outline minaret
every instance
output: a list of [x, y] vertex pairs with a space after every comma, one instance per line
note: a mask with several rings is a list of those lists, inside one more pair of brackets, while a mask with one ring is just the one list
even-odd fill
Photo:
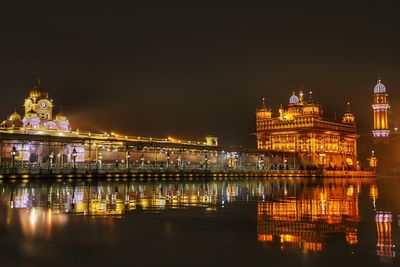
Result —
[[390, 132], [388, 122], [388, 111], [390, 107], [389, 105], [388, 96], [385, 86], [382, 84], [379, 78], [376, 85], [374, 88], [374, 102], [372, 106], [374, 114], [374, 127], [372, 132], [374, 137], [378, 139], [384, 138], [388, 138]]
[[257, 130], [261, 130], [263, 126], [263, 122], [265, 122], [265, 120], [271, 119], [272, 115], [271, 109], [267, 107], [265, 102], [265, 98], [262, 98], [262, 103], [261, 107], [256, 110], [256, 121], [257, 127], [256, 125]]
[[[265, 98], [262, 98], [262, 103], [261, 107], [256, 110], [256, 132], [260, 132], [264, 131], [266, 126], [266, 122], [272, 118], [272, 112], [270, 108], [268, 108], [265, 102]], [[258, 136], [257, 138], [257, 145], [258, 149], [266, 149], [267, 145], [265, 141], [260, 141]]]
[[342, 123], [355, 125], [355, 117], [351, 110], [350, 106], [350, 102], [347, 103], [347, 108], [345, 114], [344, 114], [342, 119]]

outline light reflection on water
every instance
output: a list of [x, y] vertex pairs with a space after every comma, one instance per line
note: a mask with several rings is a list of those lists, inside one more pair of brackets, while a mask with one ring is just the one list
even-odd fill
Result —
[[[235, 204], [245, 204], [236, 209], [249, 209], [254, 211], [256, 241], [264, 250], [299, 251], [310, 253], [320, 253], [327, 249], [333, 236], [338, 236], [341, 247], [352, 252], [363, 249], [363, 253], [373, 253], [381, 262], [392, 263], [396, 262], [396, 244], [398, 227], [396, 218], [398, 213], [397, 206], [392, 209], [380, 209], [379, 204], [380, 190], [376, 179], [332, 179], [318, 180], [296, 179], [267, 179], [257, 180], [248, 179], [242, 180], [179, 182], [92, 181], [88, 182], [81, 181], [69, 182], [32, 181], [27, 183], [7, 182], [0, 183], [0, 225], [4, 225], [6, 229], [17, 227], [25, 238], [39, 237], [51, 241], [53, 232], [66, 228], [77, 215], [87, 220], [106, 219], [107, 225], [115, 230], [117, 220], [123, 220], [132, 213], [139, 217], [148, 214], [168, 213], [173, 210], [181, 210], [194, 209], [203, 210], [204, 214], [219, 215], [223, 210], [236, 208]], [[360, 233], [362, 222], [371, 227]], [[171, 221], [164, 226], [170, 233], [172, 228]], [[368, 236], [368, 242], [361, 241], [365, 232]]]

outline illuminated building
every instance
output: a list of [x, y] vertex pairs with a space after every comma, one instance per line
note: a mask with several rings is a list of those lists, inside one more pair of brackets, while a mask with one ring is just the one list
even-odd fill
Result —
[[376, 225], [377, 229], [377, 255], [384, 261], [389, 261], [395, 257], [395, 253], [394, 248], [395, 247], [392, 242], [392, 226], [391, 224], [393, 220], [391, 212], [384, 212], [378, 211], [375, 216]]
[[[255, 168], [263, 175], [268, 175], [272, 165], [286, 170], [318, 165], [341, 170], [353, 170], [356, 161], [355, 132], [355, 120], [349, 106], [341, 124], [322, 121], [322, 107], [311, 98], [305, 101], [301, 92], [299, 97], [294, 94], [290, 97], [289, 109], [285, 111], [281, 107], [279, 118], [272, 118], [272, 111], [266, 108], [264, 103], [262, 108], [257, 111], [257, 126], [258, 149], [224, 146], [218, 145], [218, 138], [214, 136], [206, 136], [204, 141], [195, 141], [183, 140], [171, 137], [165, 138], [144, 137], [123, 135], [114, 132], [96, 133], [73, 131], [67, 117], [61, 113], [53, 117], [54, 104], [48, 93], [40, 88], [40, 82], [30, 90], [24, 104], [25, 113], [23, 117], [16, 112], [0, 125], [0, 165], [5, 175], [23, 174], [61, 174], [61, 169], [66, 168], [75, 174], [78, 170], [82, 173], [87, 171], [97, 175], [106, 170], [116, 170], [112, 173], [127, 173], [138, 170], [150, 169], [157, 170], [166, 169], [177, 172], [188, 169], [213, 171], [219, 169], [224, 171], [249, 170]], [[351, 176], [371, 176], [368, 172], [348, 173]], [[332, 176], [337, 175], [315, 170], [316, 175]], [[311, 172], [299, 172], [295, 175], [309, 175]]]
[[56, 116], [53, 121], [53, 109], [54, 107], [53, 100], [48, 98], [50, 97], [47, 92], [40, 88], [40, 79], [37, 85], [33, 86], [29, 93], [28, 99], [26, 98], [23, 106], [25, 111], [25, 114], [23, 118], [16, 111], [6, 120], [2, 122], [0, 126], [3, 128], [17, 128], [32, 129], [41, 130], [39, 129], [51, 130], [68, 131], [70, 130], [69, 121], [67, 117], [61, 113]]
[[389, 137], [390, 132], [388, 122], [388, 112], [390, 108], [388, 98], [388, 94], [386, 90], [386, 87], [382, 84], [379, 78], [376, 85], [374, 88], [374, 101], [372, 105], [373, 110], [374, 114], [374, 126], [372, 131], [374, 138], [380, 139]]
[[257, 109], [256, 114], [256, 126], [257, 148], [277, 152], [282, 152], [287, 154], [283, 160], [286, 169], [291, 165], [295, 169], [313, 166], [340, 170], [347, 169], [357, 169], [356, 124], [355, 118], [350, 109], [349, 103], [341, 122], [332, 122], [324, 120], [322, 106], [313, 99], [311, 91], [307, 100], [305, 98], [301, 90], [298, 97], [294, 92], [289, 99], [289, 103], [287, 109], [280, 107], [278, 116], [274, 116], [272, 110], [266, 106], [264, 98], [261, 108]]

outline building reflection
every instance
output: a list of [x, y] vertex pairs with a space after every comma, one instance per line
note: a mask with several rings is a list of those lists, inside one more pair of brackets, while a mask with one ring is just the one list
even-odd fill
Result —
[[[122, 217], [132, 211], [158, 212], [168, 209], [183, 209], [196, 207], [207, 212], [215, 212], [235, 202], [249, 202], [257, 207], [257, 230], [258, 240], [266, 244], [277, 245], [282, 249], [292, 248], [307, 251], [322, 251], [326, 246], [327, 235], [338, 234], [350, 247], [359, 243], [358, 224], [360, 220], [359, 207], [359, 195], [364, 184], [369, 186], [369, 193], [374, 202], [378, 195], [375, 179], [363, 179], [326, 179], [322, 180], [300, 179], [256, 179], [190, 182], [175, 181], [165, 182], [137, 182], [133, 181], [119, 182], [114, 181], [80, 182], [50, 182], [8, 183], [0, 184], [0, 222], [9, 226], [20, 225], [25, 236], [50, 236], [54, 228], [61, 227], [68, 223], [71, 215], [90, 216], [94, 218], [107, 218], [109, 225], [114, 223], [113, 217]], [[378, 233], [378, 255], [392, 255], [391, 231], [390, 224], [387, 220], [388, 216], [379, 213], [376, 218]]]
[[67, 223], [71, 215], [80, 215], [106, 219], [110, 226], [115, 222], [109, 217], [123, 217], [128, 211], [139, 210], [151, 212], [157, 212], [168, 208], [179, 209], [194, 207], [204, 208], [207, 212], [215, 210], [217, 205], [217, 196], [219, 192], [226, 191], [221, 186], [219, 191], [216, 183], [165, 183], [161, 184], [145, 183], [125, 183], [101, 182], [93, 184], [77, 183], [50, 183], [44, 184], [32, 182], [24, 184], [11, 183], [0, 185], [0, 219], [0, 223], [10, 228], [19, 227], [24, 236], [50, 238], [53, 228], [62, 227]]
[[273, 185], [278, 188], [265, 188], [261, 199], [258, 203], [258, 214], [257, 218], [258, 224], [258, 237], [259, 241], [275, 244], [279, 244], [281, 249], [297, 248], [306, 251], [322, 251], [325, 245], [325, 241], [328, 234], [343, 234], [348, 245], [358, 245], [358, 227], [359, 219], [358, 196], [361, 190], [361, 183], [374, 183], [373, 180], [352, 179], [325, 180], [319, 184], [311, 184], [305, 183], [299, 184], [293, 183], [288, 185], [286, 182]]
[[393, 220], [391, 212], [386, 212], [378, 211], [376, 214], [375, 219], [377, 231], [377, 254], [383, 262], [390, 262], [395, 256], [395, 250], [394, 252], [395, 247], [392, 242], [392, 222]]

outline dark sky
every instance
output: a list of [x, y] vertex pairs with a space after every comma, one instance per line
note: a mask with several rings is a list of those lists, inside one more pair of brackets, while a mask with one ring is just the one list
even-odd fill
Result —
[[392, 109], [395, 113], [400, 94], [396, 88], [400, 85], [400, 27], [399, 6], [391, 2], [378, 1], [371, 3], [353, 1], [329, 3], [325, 1], [306, 2], [302, 1], [274, 1], [270, 3], [230, 2], [201, 2], [189, 1], [177, 4], [167, 1], [132, 1], [129, 6], [113, 0], [105, 4], [95, 2], [82, 6], [71, 3], [64, 5], [59, 1], [44, 3], [35, 1], [29, 5], [18, 1], [9, 1], [0, 8], [0, 74], [1, 90], [0, 115], [5, 118], [17, 107], [22, 112], [21, 105], [32, 84], [40, 77], [43, 85], [49, 92], [57, 107], [69, 115], [74, 128], [107, 131], [113, 130], [124, 134], [161, 137], [170, 136], [193, 139], [200, 138], [207, 134], [218, 135], [222, 144], [254, 146], [254, 137], [248, 134], [254, 131], [254, 111], [262, 97], [266, 97], [268, 103], [276, 112], [280, 103], [286, 104], [292, 92], [303, 85], [306, 90], [312, 89], [315, 97], [323, 105], [327, 117], [332, 117], [335, 109], [341, 116], [346, 106], [349, 100], [358, 119], [360, 133], [370, 131], [372, 90], [379, 75], [391, 94]]

